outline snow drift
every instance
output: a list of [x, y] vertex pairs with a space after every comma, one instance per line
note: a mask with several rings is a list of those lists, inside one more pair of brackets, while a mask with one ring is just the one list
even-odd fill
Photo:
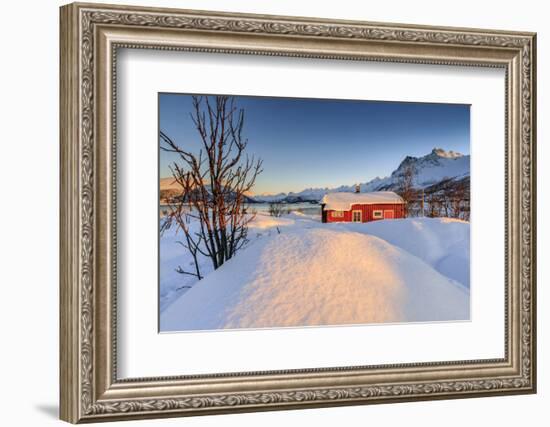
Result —
[[334, 224], [338, 226], [379, 237], [391, 244], [395, 245], [420, 258], [430, 265], [437, 271], [469, 288], [470, 284], [470, 227], [468, 222], [451, 218], [410, 218], [394, 220], [390, 223], [386, 221], [376, 221], [364, 224]]
[[[469, 234], [469, 223], [428, 219], [416, 220], [392, 220], [366, 224], [326, 225], [305, 217], [293, 216], [285, 220], [276, 222], [281, 231], [257, 238], [245, 249], [218, 269], [212, 272], [160, 312], [161, 331], [169, 331], [276, 327], [454, 320], [469, 320], [469, 289], [453, 276], [444, 274], [458, 248], [469, 248], [463, 233]], [[452, 226], [463, 231], [451, 231]], [[265, 226], [260, 215], [259, 223]]]

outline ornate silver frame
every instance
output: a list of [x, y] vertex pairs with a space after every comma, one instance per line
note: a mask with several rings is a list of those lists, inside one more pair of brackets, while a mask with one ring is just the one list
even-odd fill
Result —
[[[535, 33], [433, 27], [273, 16], [236, 14], [90, 4], [73, 4], [61, 7], [61, 30], [60, 133], [61, 137], [60, 346], [61, 419], [74, 423], [82, 422], [376, 403], [536, 392], [535, 293], [536, 289], [535, 76]], [[506, 71], [506, 198], [506, 294], [505, 355], [504, 359], [243, 373], [166, 378], [116, 379], [116, 247], [114, 178], [116, 162], [114, 154], [116, 85], [115, 66], [117, 47], [161, 49], [360, 60], [501, 67]]]

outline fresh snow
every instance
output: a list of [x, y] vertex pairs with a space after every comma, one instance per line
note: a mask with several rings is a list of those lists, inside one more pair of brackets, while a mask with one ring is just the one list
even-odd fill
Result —
[[179, 264], [189, 262], [182, 247], [174, 242], [182, 237], [170, 230], [161, 237], [161, 331], [172, 331], [380, 323], [386, 322], [448, 321], [469, 319], [469, 223], [457, 220], [420, 218], [380, 221], [362, 224], [345, 223], [321, 224], [317, 217], [296, 213], [276, 218], [260, 212], [251, 224], [249, 232], [250, 244], [216, 271], [209, 269], [207, 260], [201, 260], [206, 278], [197, 282], [195, 277], [170, 272]]
[[448, 152], [436, 148], [429, 154], [420, 158], [408, 157], [403, 161], [398, 169], [391, 176], [392, 183], [396, 183], [407, 164], [413, 165], [416, 172], [414, 179], [415, 186], [423, 188], [432, 185], [449, 178], [460, 179], [470, 175], [470, 155], [465, 156], [452, 151]]
[[[192, 255], [181, 244], [185, 239], [183, 233], [174, 226], [167, 230], [160, 236], [160, 282], [159, 303], [161, 312], [179, 296], [185, 293], [198, 282], [196, 277], [176, 272], [176, 268], [180, 267], [188, 272], [195, 272]], [[277, 233], [277, 227], [293, 225], [295, 221], [290, 216], [282, 217], [275, 217], [265, 214], [259, 214], [249, 229], [249, 238], [252, 242], [264, 236], [269, 236], [273, 233]], [[198, 258], [201, 274], [204, 276], [210, 273], [213, 269], [210, 259], [199, 254]], [[199, 228], [199, 221], [193, 221], [189, 226], [192, 233], [197, 232]]]
[[343, 192], [329, 193], [324, 196], [321, 203], [325, 204], [325, 209], [330, 210], [350, 210], [353, 204], [400, 204], [404, 203], [403, 199], [395, 193], [390, 191], [380, 191], [376, 192], [362, 193]]
[[468, 288], [470, 287], [470, 271], [469, 267], [470, 251], [470, 228], [468, 222], [452, 218], [440, 218], [436, 219], [424, 218], [392, 219], [390, 227], [387, 221], [375, 221], [363, 224], [353, 223], [341, 223], [340, 226], [351, 230], [357, 230], [383, 239], [389, 243], [407, 251], [423, 260], [443, 275], [460, 283]]

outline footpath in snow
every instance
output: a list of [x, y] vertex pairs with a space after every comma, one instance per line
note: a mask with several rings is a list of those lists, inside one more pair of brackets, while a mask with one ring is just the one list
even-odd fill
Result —
[[[182, 238], [169, 231], [161, 238], [161, 331], [172, 331], [354, 324], [468, 320], [470, 307], [469, 278], [469, 222], [444, 218], [416, 218], [380, 221], [363, 224], [322, 224], [315, 218], [296, 213], [279, 218], [259, 213], [250, 228], [250, 243], [233, 258], [198, 282], [194, 278], [173, 272], [177, 265], [191, 261], [184, 256], [184, 249], [175, 242]], [[204, 271], [208, 271], [208, 259], [200, 261]]]

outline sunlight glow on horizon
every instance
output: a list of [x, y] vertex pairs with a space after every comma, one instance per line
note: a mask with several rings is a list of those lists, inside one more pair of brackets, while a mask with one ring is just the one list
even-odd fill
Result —
[[[430, 153], [436, 147], [459, 152], [468, 156], [470, 141], [470, 110], [469, 105], [310, 99], [276, 98], [235, 96], [237, 106], [245, 111], [244, 135], [250, 140], [246, 152], [264, 160], [263, 172], [257, 179], [252, 195], [298, 192], [310, 188], [330, 188], [367, 182], [377, 177], [388, 177], [406, 156], [420, 157]], [[196, 130], [189, 116], [191, 109], [191, 96], [182, 94], [159, 94], [159, 128], [186, 149], [197, 152], [200, 147]], [[174, 153], [159, 152], [160, 177], [172, 177], [168, 166], [177, 158]]]

